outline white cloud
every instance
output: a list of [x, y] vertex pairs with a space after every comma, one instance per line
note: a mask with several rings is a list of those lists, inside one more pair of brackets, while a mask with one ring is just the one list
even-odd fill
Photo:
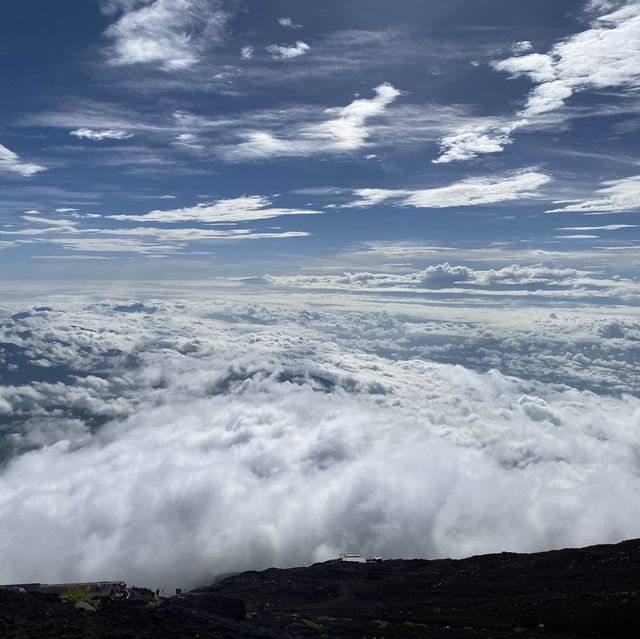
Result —
[[129, 238], [117, 237], [69, 237], [48, 239], [48, 243], [73, 251], [93, 253], [120, 253], [144, 255], [152, 257], [163, 257], [169, 254], [180, 252], [184, 247], [182, 243], [157, 242], [150, 233], [150, 239], [146, 240], [133, 237]]
[[568, 235], [558, 235], [552, 236], [556, 239], [573, 239], [577, 240], [590, 239], [596, 239], [600, 236], [596, 235], [586, 234], [570, 234]]
[[329, 118], [319, 123], [302, 124], [279, 136], [263, 130], [255, 130], [243, 133], [244, 141], [238, 144], [219, 147], [218, 151], [225, 159], [234, 161], [293, 156], [307, 156], [325, 153], [341, 153], [354, 151], [367, 146], [370, 131], [367, 125], [367, 120], [384, 114], [388, 106], [400, 96], [401, 92], [389, 84], [385, 83], [375, 88], [375, 96], [369, 99], [365, 98], [356, 99], [346, 106], [324, 109]]
[[302, 25], [293, 23], [292, 18], [288, 17], [280, 17], [282, 18], [278, 18], [278, 22], [281, 26], [294, 29], [301, 28]]
[[[189, 243], [195, 242], [256, 240], [263, 239], [284, 239], [306, 237], [309, 233], [297, 231], [275, 232], [256, 232], [249, 229], [219, 230], [212, 230], [196, 228], [170, 228], [139, 227], [128, 229], [85, 229], [59, 234], [46, 238], [46, 243], [59, 246], [71, 251], [97, 253], [126, 253], [158, 257], [163, 257], [173, 254], [188, 253]], [[70, 230], [54, 227], [49, 229], [45, 229], [38, 234]]]
[[533, 49], [532, 42], [524, 40], [526, 41], [519, 41], [515, 43], [512, 48], [513, 52], [518, 55], [522, 54], [527, 53]]
[[174, 141], [174, 144], [192, 151], [201, 152], [205, 150], [205, 146], [201, 143], [200, 139], [197, 135], [189, 133], [182, 133], [177, 136]]
[[64, 207], [63, 208], [59, 208], [55, 209], [56, 212], [61, 213], [69, 213], [76, 212], [80, 209]]
[[[640, 400], [628, 395], [597, 394], [563, 385], [428, 360], [447, 356], [442, 347], [462, 343], [470, 362], [474, 356], [518, 363], [538, 372], [584, 371], [586, 358], [574, 343], [578, 334], [590, 348], [631, 344], [640, 327], [636, 321], [591, 319], [587, 312], [561, 311], [556, 319], [532, 310], [514, 325], [515, 311], [495, 310], [492, 322], [459, 323], [450, 314], [406, 323], [385, 310], [329, 312], [317, 306], [264, 305], [241, 302], [153, 301], [107, 305], [103, 296], [98, 304], [65, 304], [65, 311], [29, 312], [2, 327], [17, 348], [70, 370], [89, 372], [68, 382], [0, 386], [3, 411], [31, 417], [17, 422], [12, 439], [17, 454], [0, 472], [3, 573], [5, 581], [61, 581], [93, 579], [108, 572], [133, 583], [158, 587], [191, 586], [235, 570], [309, 564], [352, 548], [388, 557], [461, 556], [492, 551], [525, 551], [617, 541], [637, 534], [640, 488], [634, 451], [638, 446]], [[89, 428], [87, 414], [102, 419], [102, 426]], [[628, 375], [621, 361], [611, 374]], [[98, 369], [106, 372], [103, 379], [89, 373]]]
[[25, 214], [21, 216], [25, 221], [40, 224], [44, 224], [48, 226], [67, 227], [73, 227], [78, 223], [74, 220], [64, 219], [57, 219], [45, 218], [40, 216]]
[[254, 52], [254, 48], [250, 46], [246, 46], [241, 48], [241, 57], [244, 59], [249, 59], [253, 57]]
[[495, 69], [509, 74], [513, 77], [520, 77], [525, 76], [538, 83], [555, 80], [557, 78], [552, 58], [546, 54], [533, 53], [526, 55], [521, 55], [496, 62], [492, 65]]
[[306, 215], [319, 214], [319, 211], [306, 209], [294, 209], [274, 207], [269, 199], [263, 196], [245, 196], [221, 200], [211, 203], [205, 203], [194, 206], [171, 210], [156, 210], [138, 215], [121, 214], [108, 216], [112, 219], [121, 220], [168, 222], [195, 221], [207, 223], [216, 222], [237, 222], [267, 219], [288, 215]]
[[[481, 154], [498, 152], [512, 142], [512, 136], [517, 130], [534, 124], [541, 115], [560, 109], [573, 94], [586, 91], [613, 88], [635, 91], [640, 87], [640, 48], [628, 45], [640, 38], [640, 3], [632, 0], [613, 11], [594, 20], [589, 29], [560, 41], [551, 48], [548, 53], [529, 53], [494, 62], [493, 66], [496, 70], [506, 72], [512, 77], [529, 77], [537, 86], [529, 94], [522, 109], [508, 122], [495, 126], [473, 128], [465, 125], [441, 139], [441, 155], [435, 162], [451, 162], [471, 159]], [[607, 11], [614, 8], [614, 3], [597, 0], [589, 8]]]
[[132, 138], [133, 134], [123, 130], [114, 129], [98, 130], [94, 130], [87, 128], [80, 128], [75, 130], [70, 131], [69, 135], [82, 139], [86, 139], [95, 141], [108, 140], [124, 140]]
[[155, 64], [165, 71], [174, 71], [186, 69], [196, 64], [206, 49], [222, 40], [225, 32], [228, 16], [219, 0], [112, 0], [102, 6], [108, 14], [122, 13], [117, 21], [106, 29], [105, 34], [113, 42], [107, 51], [109, 63], [116, 66], [140, 64]]
[[10, 150], [6, 147], [0, 144], [0, 171], [17, 173], [25, 177], [29, 177], [39, 172], [46, 170], [46, 167], [37, 164], [21, 162], [18, 155]]
[[483, 154], [501, 152], [505, 146], [513, 142], [510, 136], [512, 129], [510, 124], [497, 126], [485, 124], [478, 125], [462, 125], [459, 130], [442, 138], [439, 143], [441, 154], [438, 158], [434, 159], [432, 163], [446, 163], [469, 160]]
[[[49, 227], [23, 229], [14, 231], [0, 231], [0, 235], [5, 235], [30, 238], [29, 242], [59, 246], [72, 251], [98, 253], [120, 252], [159, 257], [178, 253], [193, 254], [189, 247], [192, 242], [235, 241], [270, 239], [282, 239], [306, 237], [310, 234], [303, 231], [260, 232], [249, 229], [216, 230], [199, 228], [168, 228], [146, 227], [106, 229], [79, 228], [72, 224], [64, 225], [51, 221]], [[21, 240], [14, 240], [10, 245], [20, 244]], [[44, 224], [46, 220], [34, 220], [39, 224]]]
[[622, 179], [605, 181], [603, 187], [597, 190], [594, 197], [577, 200], [570, 200], [566, 206], [549, 210], [549, 212], [568, 212], [601, 213], [632, 211], [640, 211], [640, 176], [630, 176]]
[[546, 82], [541, 84], [530, 93], [525, 104], [525, 107], [521, 114], [522, 119], [515, 123], [514, 129], [527, 124], [529, 119], [541, 114], [554, 110], [563, 106], [566, 99], [572, 95], [573, 91], [564, 81], [560, 80]]
[[585, 12], [589, 12], [601, 15], [606, 12], [612, 11], [612, 10], [624, 5], [629, 0], [588, 0], [585, 7]]
[[308, 53], [310, 46], [302, 41], [298, 41], [293, 45], [286, 45], [282, 46], [278, 45], [271, 45], [267, 47], [267, 51], [275, 57], [282, 59], [289, 59], [299, 57]]
[[[463, 265], [452, 265], [446, 262], [429, 266], [419, 271], [389, 273], [360, 271], [343, 273], [339, 275], [310, 274], [290, 276], [267, 276], [265, 280], [274, 284], [314, 289], [416, 291], [435, 290], [445, 293], [449, 292], [473, 294], [481, 293], [485, 296], [506, 296], [540, 298], [610, 298], [620, 303], [632, 301], [640, 295], [640, 284], [630, 279], [605, 277], [587, 271], [569, 268], [560, 268], [538, 264], [527, 266], [512, 264], [499, 269], [480, 270]], [[597, 237], [590, 235], [565, 235], [561, 239], [589, 239]]]
[[509, 176], [493, 176], [467, 179], [448, 186], [435, 188], [412, 190], [362, 189], [353, 191], [360, 198], [344, 206], [351, 207], [367, 207], [390, 201], [401, 206], [411, 206], [419, 208], [440, 208], [482, 205], [506, 201], [536, 197], [540, 188], [552, 180], [550, 176], [529, 169]]
[[640, 225], [620, 224], [610, 224], [612, 225], [594, 226], [588, 226], [566, 227], [560, 227], [556, 229], [565, 231], [569, 230], [576, 231], [589, 231], [600, 230], [611, 231], [630, 228], [636, 228]]

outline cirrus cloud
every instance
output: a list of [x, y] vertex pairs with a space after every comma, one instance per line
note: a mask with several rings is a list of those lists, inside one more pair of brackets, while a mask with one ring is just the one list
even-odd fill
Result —
[[348, 153], [367, 146], [369, 135], [368, 120], [384, 114], [388, 106], [401, 95], [401, 91], [386, 82], [375, 88], [374, 98], [357, 98], [346, 106], [328, 108], [323, 111], [329, 117], [322, 122], [302, 123], [278, 136], [267, 130], [257, 130], [247, 131], [240, 134], [244, 141], [237, 144], [220, 146], [217, 151], [224, 159], [232, 161], [255, 160], [277, 157], [303, 157], [327, 153]]
[[0, 144], [0, 171], [17, 173], [25, 177], [29, 177], [39, 172], [46, 170], [46, 167], [32, 163], [26, 163], [21, 161], [18, 155], [6, 147]]
[[281, 59], [287, 59], [296, 58], [305, 55], [310, 51], [311, 47], [303, 41], [298, 41], [293, 45], [271, 45], [267, 47], [267, 50], [273, 57]]
[[196, 221], [206, 223], [215, 222], [236, 222], [258, 220], [290, 215], [310, 215], [319, 214], [320, 211], [305, 209], [297, 209], [273, 207], [270, 200], [263, 196], [242, 196], [244, 197], [233, 198], [171, 210], [156, 210], [137, 215], [125, 214], [111, 215], [106, 217], [118, 220], [125, 220], [167, 222]]
[[110, 140], [124, 140], [132, 138], [133, 134], [123, 130], [113, 129], [99, 130], [95, 130], [87, 128], [81, 128], [70, 131], [69, 135], [76, 137], [79, 139], [86, 139], [95, 141]]
[[120, 14], [117, 20], [105, 30], [105, 36], [113, 42], [107, 49], [108, 63], [115, 66], [143, 64], [153, 64], [165, 71], [176, 71], [190, 68], [198, 62], [206, 49], [222, 40], [229, 16], [219, 0], [107, 0], [103, 5], [103, 10], [109, 15]]
[[507, 176], [492, 176], [476, 178], [470, 178], [448, 186], [425, 189], [407, 190], [398, 190], [371, 188], [354, 190], [354, 194], [360, 198], [344, 205], [348, 207], [369, 207], [377, 204], [389, 202], [402, 206], [410, 206], [418, 208], [441, 208], [482, 205], [506, 201], [536, 197], [540, 188], [552, 180], [549, 176], [533, 170], [526, 170]]
[[640, 87], [640, 49], [636, 44], [640, 35], [640, 2], [629, 0], [623, 3], [600, 2], [591, 4], [591, 10], [608, 11], [616, 7], [614, 11], [596, 18], [588, 29], [558, 42], [546, 53], [528, 53], [529, 48], [515, 50], [518, 55], [493, 63], [493, 68], [514, 77], [527, 77], [538, 85], [529, 92], [522, 109], [513, 117], [497, 125], [465, 125], [440, 140], [440, 156], [433, 161], [439, 163], [469, 160], [482, 154], [499, 152], [512, 141], [513, 134], [520, 129], [533, 125], [541, 115], [561, 108], [574, 93], [612, 88], [635, 91]]
[[[595, 192], [594, 196], [583, 199], [569, 200], [565, 206], [549, 210], [548, 212], [580, 212], [590, 214], [635, 211], [640, 211], [640, 176], [629, 176], [629, 177], [613, 180], [605, 181], [603, 186]], [[561, 203], [566, 201], [555, 202]]]

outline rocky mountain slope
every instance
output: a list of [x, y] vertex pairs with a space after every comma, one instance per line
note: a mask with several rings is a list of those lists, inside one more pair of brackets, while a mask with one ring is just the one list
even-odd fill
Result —
[[156, 603], [147, 595], [101, 606], [96, 612], [79, 610], [51, 595], [0, 591], [0, 636], [10, 639], [41, 638], [110, 638], [114, 639], [211, 638], [283, 639], [296, 637], [437, 638], [569, 637], [636, 638], [640, 633], [640, 539], [617, 544], [530, 554], [503, 553], [458, 560], [391, 560], [370, 564], [327, 562], [304, 568], [280, 569], [243, 573], [191, 592], [181, 598], [172, 597]]

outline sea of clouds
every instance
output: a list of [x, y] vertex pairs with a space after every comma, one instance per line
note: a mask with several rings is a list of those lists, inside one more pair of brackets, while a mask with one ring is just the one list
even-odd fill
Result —
[[203, 297], [102, 301], [53, 298], [44, 306], [4, 303], [0, 318], [0, 582], [117, 579], [153, 587], [195, 586], [232, 571], [307, 564], [352, 551], [391, 557], [444, 557], [505, 550], [526, 551], [609, 542], [640, 536], [640, 319], [635, 308], [539, 307], [444, 304], [371, 296], [300, 294], [285, 295], [222, 294]]

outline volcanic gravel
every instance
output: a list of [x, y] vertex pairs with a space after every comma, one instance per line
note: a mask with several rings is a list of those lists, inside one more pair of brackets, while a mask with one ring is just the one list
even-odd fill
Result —
[[108, 638], [112, 639], [217, 638], [285, 639], [294, 637], [413, 638], [592, 637], [624, 639], [640, 637], [640, 539], [617, 544], [530, 554], [501, 553], [458, 560], [392, 560], [366, 564], [327, 562], [307, 567], [242, 573], [179, 597], [166, 598], [155, 606], [143, 590], [130, 600], [103, 605], [95, 612], [81, 611], [51, 595], [0, 591], [0, 637], [9, 639], [44, 638]]

